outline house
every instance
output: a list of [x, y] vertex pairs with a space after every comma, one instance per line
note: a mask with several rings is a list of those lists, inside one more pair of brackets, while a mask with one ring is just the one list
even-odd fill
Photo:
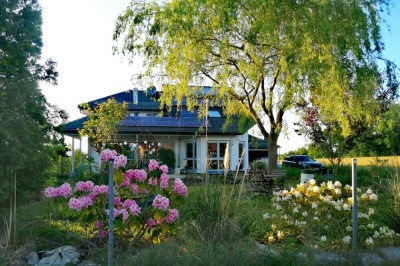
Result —
[[[157, 157], [161, 148], [172, 150], [175, 155], [175, 173], [187, 172], [200, 173], [218, 173], [223, 171], [224, 167], [223, 163], [225, 154], [229, 150], [230, 159], [228, 168], [232, 171], [247, 169], [249, 164], [249, 140], [248, 133], [241, 134], [237, 121], [225, 126], [226, 118], [223, 113], [223, 108], [219, 106], [209, 108], [207, 117], [198, 117], [197, 108], [192, 112], [188, 111], [183, 100], [180, 110], [175, 104], [169, 112], [161, 112], [159, 98], [161, 93], [153, 88], [145, 91], [136, 89], [126, 91], [91, 101], [84, 105], [79, 105], [82, 113], [87, 111], [84, 106], [89, 106], [93, 108], [96, 104], [107, 101], [111, 97], [120, 103], [127, 102], [129, 114], [118, 127], [118, 145], [129, 147], [131, 151], [129, 159], [139, 165], [147, 163], [148, 159]], [[78, 131], [87, 119], [87, 116], [64, 124], [62, 128], [62, 133], [76, 139], [80, 139]], [[93, 142], [89, 139], [88, 156], [93, 158], [95, 163], [100, 164], [99, 154], [92, 147]], [[203, 95], [210, 91], [210, 87], [204, 87], [203, 93], [198, 95], [199, 104], [205, 104]], [[249, 122], [249, 128], [253, 125]]]

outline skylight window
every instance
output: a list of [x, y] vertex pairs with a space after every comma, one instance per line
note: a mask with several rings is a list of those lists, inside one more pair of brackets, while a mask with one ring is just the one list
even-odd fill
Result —
[[219, 111], [215, 110], [209, 110], [208, 113], [208, 117], [214, 117], [218, 118], [216, 117], [221, 117], [221, 115]]

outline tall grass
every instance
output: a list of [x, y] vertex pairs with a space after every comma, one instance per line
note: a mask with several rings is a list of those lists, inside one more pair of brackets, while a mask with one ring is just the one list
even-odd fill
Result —
[[243, 233], [241, 228], [239, 225], [240, 216], [238, 214], [235, 199], [235, 197], [229, 199], [223, 185], [208, 184], [208, 185], [201, 184], [200, 186], [193, 187], [190, 192], [190, 196], [186, 205], [182, 210], [186, 234], [197, 240], [207, 243], [226, 243], [240, 239], [241, 239]]
[[382, 178], [380, 183], [382, 191], [383, 196], [381, 199], [380, 215], [379, 215], [381, 222], [382, 222], [397, 233], [400, 233], [400, 168], [395, 166], [389, 174], [384, 178]]

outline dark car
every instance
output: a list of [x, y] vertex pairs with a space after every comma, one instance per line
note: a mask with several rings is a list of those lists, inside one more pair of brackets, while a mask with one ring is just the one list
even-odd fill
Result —
[[309, 169], [310, 168], [318, 170], [325, 169], [325, 165], [321, 163], [314, 160], [314, 159], [307, 155], [291, 155], [287, 157], [282, 161], [282, 165], [288, 167], [293, 167], [305, 169]]

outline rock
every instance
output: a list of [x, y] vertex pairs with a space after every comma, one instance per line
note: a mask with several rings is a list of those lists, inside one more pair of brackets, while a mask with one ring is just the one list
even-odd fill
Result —
[[371, 266], [382, 265], [382, 264], [384, 261], [379, 255], [370, 253], [360, 253], [358, 254], [359, 260], [363, 266]]
[[321, 265], [332, 264], [332, 265], [341, 264], [345, 262], [347, 260], [342, 255], [335, 253], [321, 250], [314, 254], [314, 259], [317, 264], [317, 265]]
[[277, 257], [279, 256], [278, 252], [277, 252], [274, 250], [268, 247], [267, 245], [256, 242], [255, 244], [258, 249], [263, 251], [264, 253], [269, 255], [273, 257]]
[[388, 262], [400, 262], [400, 247], [382, 247], [377, 249], [378, 253]]
[[70, 246], [63, 246], [61, 247], [50, 251], [46, 251], [38, 252], [38, 255], [40, 259], [38, 263], [35, 265], [40, 266], [48, 265], [57, 266], [63, 266], [67, 264], [71, 265], [75, 265], [79, 262], [82, 255], [82, 254], [77, 251], [74, 247]]
[[27, 261], [29, 265], [36, 265], [39, 261], [39, 257], [37, 253], [35, 252], [33, 252], [29, 254], [26, 257]]

